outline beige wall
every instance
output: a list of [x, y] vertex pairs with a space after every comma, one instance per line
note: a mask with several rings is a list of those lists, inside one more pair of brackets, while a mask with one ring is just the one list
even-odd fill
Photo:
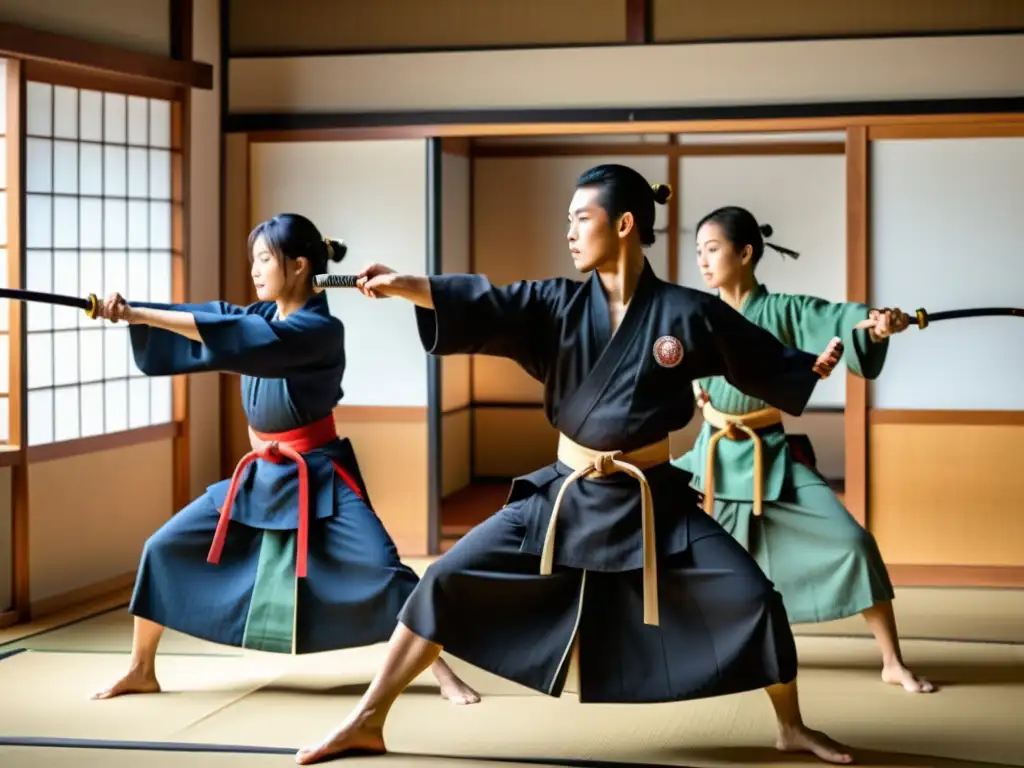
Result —
[[335, 415], [338, 433], [352, 442], [373, 508], [395, 542], [401, 557], [427, 556], [429, 549], [428, 484], [428, 432], [425, 408], [421, 413], [398, 417], [385, 411], [351, 417], [342, 406]]
[[[251, 144], [250, 154], [251, 225], [284, 211], [298, 211], [309, 217], [323, 233], [346, 241], [349, 250], [342, 265], [330, 265], [332, 272], [352, 273], [373, 262], [381, 262], [399, 270], [422, 274], [426, 268], [426, 143], [422, 140], [387, 140], [359, 142], [300, 142]], [[331, 311], [345, 322], [346, 367], [342, 405], [385, 407], [427, 406], [426, 359], [417, 333], [413, 308], [408, 302], [368, 300], [356, 290], [334, 290], [327, 293]]]
[[[426, 268], [426, 143], [422, 140], [395, 141], [262, 143], [249, 145], [248, 187], [248, 222], [241, 227], [243, 204], [233, 197], [244, 189], [233, 184], [231, 233], [236, 232], [239, 246], [248, 227], [281, 211], [298, 211], [311, 218], [325, 234], [345, 240], [349, 248], [345, 263], [331, 267], [334, 272], [351, 273], [372, 262], [382, 262], [400, 271], [422, 274]], [[345, 323], [347, 368], [343, 382], [344, 395], [335, 416], [339, 434], [351, 439], [375, 509], [404, 556], [426, 554], [428, 545], [427, 362], [416, 330], [413, 307], [404, 301], [370, 301], [356, 291], [336, 290], [327, 293], [331, 311]], [[244, 161], [242, 147], [231, 144], [232, 168]], [[232, 264], [239, 281], [248, 279]], [[245, 249], [239, 247], [236, 255], [240, 263]]]
[[[902, 140], [882, 140], [871, 143], [871, 244], [870, 297], [875, 306], [904, 306], [908, 310], [923, 306], [929, 309], [988, 306], [1011, 307], [1024, 305], [1024, 278], [1020, 277], [1024, 223], [1018, 202], [1024, 197], [1024, 136], [998, 138]], [[885, 374], [870, 387], [870, 404], [875, 409], [1024, 410], [1024, 358], [1004, 351], [1021, 349], [1021, 322], [1002, 318], [981, 318], [937, 324], [899, 339], [893, 344]], [[983, 371], [981, 392], [977, 375]]]
[[[28, 470], [31, 599], [35, 611], [58, 604], [70, 592], [84, 597], [94, 590], [130, 583], [145, 539], [174, 513], [172, 440], [164, 440], [31, 464]], [[163, 56], [170, 55], [170, 0], [92, 0], [88, 3], [70, 3], [45, 0], [4, 2], [0, 19], [93, 41]], [[219, 298], [220, 247], [219, 230], [220, 175], [219, 90], [192, 92], [190, 190], [193, 205], [189, 231], [188, 293], [193, 301]], [[219, 477], [219, 409], [215, 376], [193, 377], [190, 388], [191, 432], [191, 491], [194, 496]], [[215, 66], [214, 82], [218, 86], [220, 54], [219, 7], [217, 0], [194, 0], [194, 58]], [[0, 478], [0, 547], [9, 552], [10, 470], [4, 469]], [[6, 573], [0, 576], [0, 611], [8, 593]], [[81, 546], [86, 539], [96, 543]]]
[[[1024, 361], [1005, 350], [1020, 350], [1020, 321], [1013, 318], [978, 318], [913, 329], [892, 343], [885, 374], [868, 389], [872, 410], [869, 431], [869, 524], [885, 556], [894, 563], [972, 566], [1024, 566], [1024, 517], [1020, 513], [1024, 481], [1019, 458], [1024, 439]], [[1019, 245], [1024, 237], [1019, 201], [1024, 193], [1024, 137], [873, 141], [871, 156], [871, 245], [870, 298], [874, 305], [939, 308], [1021, 306], [1024, 296]]]
[[1020, 67], [1024, 35], [965, 37], [676, 45], [441, 53], [232, 59], [229, 76], [230, 112], [371, 112], [389, 110], [449, 110], [499, 108], [665, 107], [832, 102], [939, 98], [1016, 97], [1024, 90], [1024, 67]]
[[34, 607], [63, 594], [122, 577], [135, 571], [143, 543], [172, 514], [172, 447], [170, 441], [160, 441], [33, 464], [28, 468], [31, 601]]

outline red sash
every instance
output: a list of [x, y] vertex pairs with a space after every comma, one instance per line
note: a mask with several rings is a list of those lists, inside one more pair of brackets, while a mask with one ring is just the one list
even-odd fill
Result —
[[[277, 464], [288, 458], [297, 465], [299, 484], [296, 577], [306, 578], [310, 510], [309, 505], [309, 490], [308, 467], [302, 454], [324, 446], [338, 438], [333, 416], [328, 416], [306, 426], [280, 433], [260, 433], [250, 428], [251, 435], [261, 444], [242, 458], [236, 467], [224, 502], [212, 544], [207, 558], [209, 563], [218, 564], [225, 543], [232, 505], [245, 468], [254, 461], [261, 459]], [[355, 481], [337, 461], [333, 461], [336, 472], [347, 486], [362, 500], [363, 495]]]

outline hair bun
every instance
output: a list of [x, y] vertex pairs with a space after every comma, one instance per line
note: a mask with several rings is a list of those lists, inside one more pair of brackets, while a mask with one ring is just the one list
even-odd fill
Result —
[[328, 238], [324, 238], [324, 243], [326, 247], [328, 260], [335, 262], [341, 262], [347, 253], [347, 246], [344, 241]]
[[673, 191], [670, 185], [658, 183], [651, 186], [655, 202], [659, 204], [665, 204], [672, 198]]
[[767, 238], [772, 236], [773, 232], [773, 227], [769, 224], [761, 224], [759, 229], [763, 237]]

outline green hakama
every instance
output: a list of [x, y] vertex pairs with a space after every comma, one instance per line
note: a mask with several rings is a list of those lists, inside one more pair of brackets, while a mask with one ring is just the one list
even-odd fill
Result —
[[[713, 518], [749, 551], [782, 596], [791, 623], [823, 622], [851, 616], [894, 596], [892, 584], [873, 536], [854, 519], [819, 473], [793, 457], [782, 425], [759, 430], [762, 455], [762, 515], [754, 516], [754, 442], [749, 438], [719, 440], [715, 449]], [[889, 342], [872, 343], [867, 331], [853, 326], [868, 317], [868, 307], [859, 303], [831, 303], [812, 297], [771, 293], [758, 283], [741, 308], [742, 316], [772, 333], [785, 344], [817, 355], [824, 351], [832, 337], [841, 337], [846, 349], [844, 360], [851, 373], [869, 379], [877, 378], [883, 367]], [[715, 410], [728, 414], [750, 414], [772, 406], [742, 393], [720, 376], [699, 381]], [[692, 449], [672, 463], [693, 475], [691, 487], [704, 491], [708, 444], [716, 430], [705, 421]]]

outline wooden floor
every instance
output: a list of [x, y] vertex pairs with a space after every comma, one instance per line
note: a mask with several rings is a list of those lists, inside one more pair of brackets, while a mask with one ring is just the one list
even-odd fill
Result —
[[474, 483], [454, 493], [442, 500], [441, 514], [442, 528], [442, 551], [446, 551], [456, 541], [469, 531], [499, 510], [504, 504], [509, 492], [511, 484], [511, 480], [502, 482]]
[[[11, 768], [266, 768], [293, 766], [295, 749], [324, 737], [359, 700], [385, 657], [385, 644], [305, 656], [274, 655], [215, 645], [168, 629], [162, 640], [158, 668], [164, 694], [93, 702], [89, 696], [127, 669], [132, 643], [132, 618], [122, 606], [87, 618], [80, 611], [0, 632], [0, 767]], [[809, 724], [852, 746], [858, 764], [882, 768], [1024, 768], [1024, 730], [1019, 727], [1024, 692], [1024, 590], [898, 589], [904, 654], [915, 669], [941, 685], [939, 693], [919, 697], [880, 683], [878, 650], [863, 621], [832, 629], [833, 637], [797, 635], [803, 710]], [[679, 768], [806, 768], [820, 764], [806, 756], [776, 753], [771, 709], [760, 691], [679, 703], [644, 706], [581, 704], [571, 691], [558, 699], [538, 694], [448, 656], [452, 669], [484, 696], [477, 707], [453, 707], [440, 696], [431, 671], [422, 672], [396, 704], [386, 732], [391, 754], [373, 759], [373, 768], [657, 768], [664, 765]], [[363, 766], [363, 759], [330, 764]], [[426, 563], [408, 563], [420, 573]]]

